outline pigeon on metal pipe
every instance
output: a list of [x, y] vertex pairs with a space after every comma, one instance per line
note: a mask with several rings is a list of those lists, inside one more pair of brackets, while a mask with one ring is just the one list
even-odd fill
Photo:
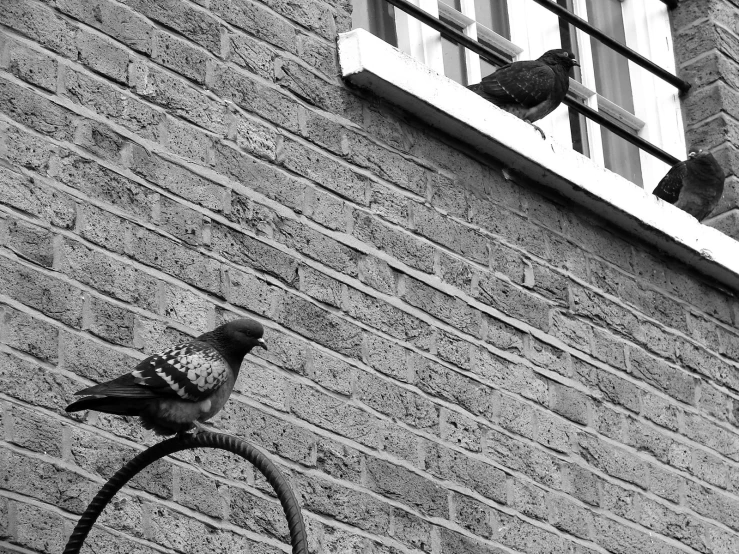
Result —
[[92, 410], [112, 414], [139, 417], [143, 426], [160, 435], [170, 435], [185, 432], [193, 428], [200, 429], [200, 423], [211, 418], [222, 409], [232, 392], [244, 357], [256, 346], [267, 348], [263, 339], [263, 326], [256, 321], [244, 318], [231, 321], [199, 336], [190, 342], [178, 345], [149, 357], [139, 363], [133, 371], [110, 381], [81, 390], [75, 394], [87, 396], [67, 406], [66, 412]]

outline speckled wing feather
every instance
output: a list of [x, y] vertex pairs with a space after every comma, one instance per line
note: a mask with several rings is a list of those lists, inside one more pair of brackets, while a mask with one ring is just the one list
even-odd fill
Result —
[[653, 194], [669, 203], [673, 204], [678, 200], [680, 192], [683, 186], [687, 173], [687, 164], [685, 160], [674, 165], [661, 180], [653, 192]]
[[527, 108], [540, 104], [548, 98], [556, 85], [556, 75], [552, 68], [539, 60], [517, 62], [503, 66], [492, 74], [485, 77], [478, 85], [478, 90], [482, 91], [492, 102], [499, 105], [506, 104], [519, 104]]
[[216, 349], [204, 342], [193, 342], [179, 345], [145, 359], [130, 373], [108, 382], [79, 391], [76, 395], [100, 395], [136, 398], [178, 397], [190, 401], [198, 401], [210, 395], [227, 380], [231, 371], [226, 361]]

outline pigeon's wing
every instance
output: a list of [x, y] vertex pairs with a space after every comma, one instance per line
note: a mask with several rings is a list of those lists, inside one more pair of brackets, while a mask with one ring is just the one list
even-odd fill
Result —
[[179, 345], [145, 359], [130, 373], [108, 382], [79, 391], [76, 395], [101, 395], [118, 397], [143, 398], [178, 397], [185, 400], [198, 401], [210, 395], [227, 380], [231, 371], [226, 361], [216, 349], [204, 342], [192, 342], [187, 344]]
[[477, 90], [481, 91], [493, 102], [497, 104], [519, 104], [529, 109], [545, 101], [550, 95], [556, 85], [556, 75], [552, 68], [538, 60], [517, 62], [503, 66], [492, 74], [485, 77], [480, 83]]
[[653, 192], [653, 194], [669, 203], [674, 204], [678, 199], [687, 174], [687, 163], [684, 161], [673, 166], [661, 180]]

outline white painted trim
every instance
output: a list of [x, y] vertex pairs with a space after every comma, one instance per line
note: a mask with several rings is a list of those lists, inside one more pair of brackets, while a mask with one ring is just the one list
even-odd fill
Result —
[[367, 89], [414, 114], [422, 120], [481, 151], [491, 155], [543, 185], [554, 189], [574, 202], [584, 206], [616, 225], [638, 236], [735, 290], [739, 290], [739, 243], [715, 229], [701, 224], [691, 216], [653, 196], [636, 185], [550, 138], [543, 140], [533, 127], [491, 104], [467, 89], [401, 52], [364, 30], [358, 29], [339, 35], [339, 54], [342, 76], [353, 85]]

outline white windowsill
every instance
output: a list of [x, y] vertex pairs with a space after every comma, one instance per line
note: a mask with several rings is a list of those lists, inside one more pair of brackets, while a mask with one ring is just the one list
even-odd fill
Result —
[[505, 164], [598, 214], [618, 226], [637, 235], [684, 262], [734, 289], [739, 291], [739, 242], [712, 228], [701, 224], [693, 217], [664, 202], [613, 172], [597, 165], [588, 158], [548, 138], [544, 140], [532, 126], [494, 106], [466, 88], [427, 67], [362, 29], [339, 34], [339, 56], [343, 78], [354, 85], [367, 89], [460, 140], [499, 159]]

